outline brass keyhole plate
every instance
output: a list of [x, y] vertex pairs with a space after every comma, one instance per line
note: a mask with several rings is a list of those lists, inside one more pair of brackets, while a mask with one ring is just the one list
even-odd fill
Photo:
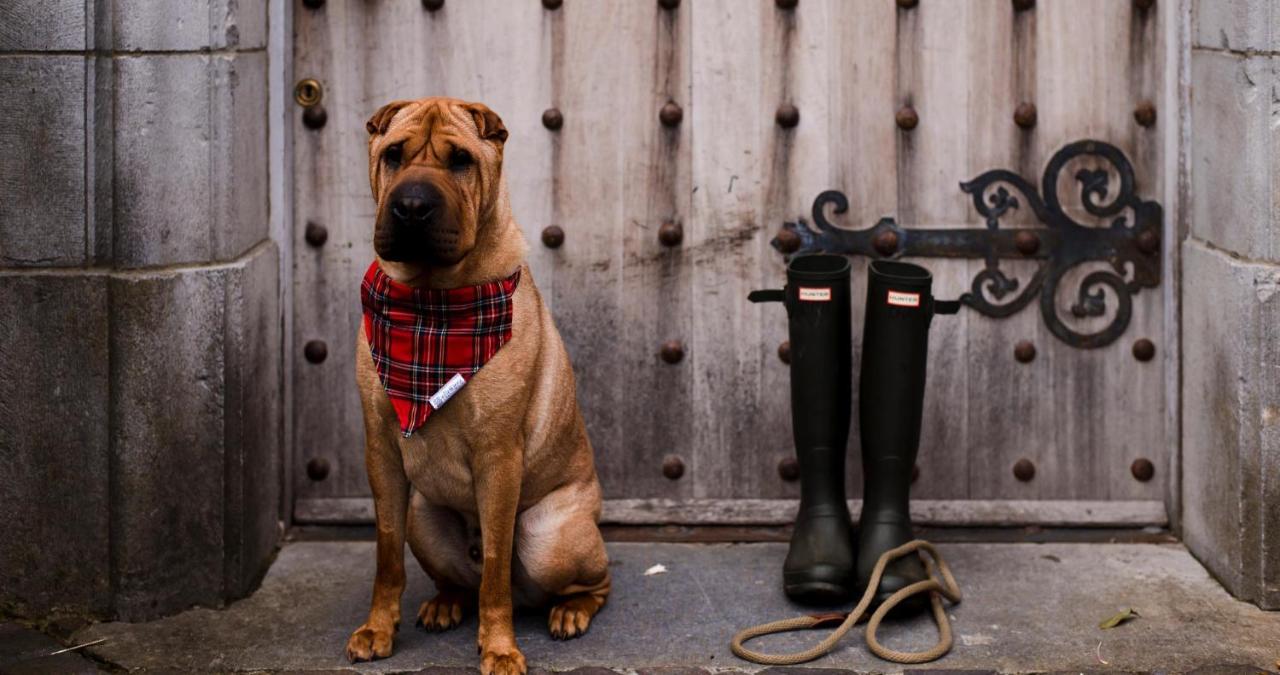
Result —
[[323, 87], [316, 79], [310, 78], [299, 80], [294, 89], [294, 99], [297, 104], [304, 107], [309, 107], [318, 104], [321, 100], [323, 96]]

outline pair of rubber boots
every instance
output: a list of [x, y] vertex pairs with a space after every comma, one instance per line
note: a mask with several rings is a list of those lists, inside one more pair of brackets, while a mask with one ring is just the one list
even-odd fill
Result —
[[[861, 357], [859, 411], [863, 480], [863, 504], [856, 534], [846, 504], [845, 459], [850, 425], [852, 373], [850, 263], [844, 256], [818, 254], [795, 256], [788, 265], [786, 289], [752, 292], [751, 302], [783, 301], [789, 318], [792, 418], [802, 497], [784, 569], [784, 590], [791, 599], [808, 604], [834, 604], [862, 596], [878, 558], [886, 551], [914, 539], [909, 512], [909, 491], [920, 438], [930, 322], [935, 313], [955, 313], [959, 303], [935, 301], [931, 294], [932, 277], [927, 269], [908, 263], [880, 260], [870, 262]], [[899, 589], [927, 577], [917, 556], [908, 556], [892, 562], [884, 571], [875, 599], [875, 606]], [[895, 614], [908, 614], [928, 606], [924, 595], [917, 595], [895, 608]]]

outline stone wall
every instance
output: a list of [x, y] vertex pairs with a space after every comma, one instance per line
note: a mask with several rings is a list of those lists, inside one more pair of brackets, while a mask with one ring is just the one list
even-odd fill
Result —
[[1182, 303], [1183, 404], [1182, 457], [1183, 534], [1188, 546], [1233, 593], [1267, 608], [1280, 609], [1280, 217], [1280, 81], [1276, 80], [1280, 53], [1280, 7], [1271, 0], [1193, 0], [1191, 25], [1190, 218], [1182, 244]]
[[198, 604], [217, 604], [251, 590], [277, 545], [280, 530], [281, 330], [279, 255], [268, 234], [266, 0], [9, 0], [0, 8], [0, 398], [0, 612], [27, 615], [71, 613], [139, 620]]

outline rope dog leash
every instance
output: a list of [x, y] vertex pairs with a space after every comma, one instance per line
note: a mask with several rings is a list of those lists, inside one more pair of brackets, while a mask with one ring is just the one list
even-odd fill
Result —
[[[861, 618], [872, 601], [886, 566], [894, 560], [918, 551], [927, 552], [928, 557], [921, 555], [929, 578], [909, 585], [890, 595], [868, 619], [865, 638], [869, 650], [879, 658], [897, 663], [912, 664], [926, 663], [942, 657], [951, 649], [953, 642], [951, 627], [942, 602], [944, 597], [954, 605], [961, 601], [961, 592], [948, 565], [931, 543], [921, 540], [915, 540], [885, 552], [878, 560], [862, 598], [851, 612], [804, 616], [767, 623], [742, 630], [733, 637], [730, 649], [737, 657], [763, 665], [792, 665], [811, 661], [829, 653]], [[895, 607], [909, 597], [926, 592], [930, 594], [932, 610], [939, 636], [937, 643], [930, 649], [920, 652], [902, 652], [885, 647], [877, 640], [877, 632], [884, 617]], [[836, 621], [842, 621], [829, 636], [810, 649], [788, 654], [771, 654], [748, 649], [743, 643], [756, 637], [829, 625]]]

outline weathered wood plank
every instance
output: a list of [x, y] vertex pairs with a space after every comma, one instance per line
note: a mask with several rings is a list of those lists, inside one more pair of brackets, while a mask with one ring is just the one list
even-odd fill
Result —
[[644, 36], [651, 38], [655, 7], [633, 3], [566, 3], [562, 8], [563, 32], [553, 57], [554, 87], [567, 120], [560, 134], [552, 197], [553, 217], [566, 231], [565, 243], [557, 253], [555, 318], [575, 367], [580, 403], [597, 456], [597, 467], [605, 490], [611, 494], [626, 490], [630, 445], [623, 432], [625, 419], [634, 414], [649, 415], [628, 390], [626, 337], [623, 252], [628, 224], [627, 195], [632, 188], [628, 164], [635, 161], [632, 137], [657, 124], [656, 113], [649, 105], [652, 64]]
[[[690, 103], [689, 64], [690, 11], [683, 7], [674, 11], [663, 10], [655, 3], [620, 3], [616, 11], [602, 21], [621, 21], [630, 27], [625, 62], [610, 65], [624, 90], [613, 101], [593, 100], [590, 104], [615, 114], [606, 133], [617, 140], [621, 195], [620, 318], [621, 324], [614, 358], [620, 362], [620, 381], [614, 383], [625, 408], [619, 412], [619, 438], [608, 453], [596, 452], [606, 495], [685, 497], [693, 494], [693, 476], [688, 472], [678, 480], [666, 479], [661, 470], [664, 457], [673, 454], [688, 463], [693, 455], [690, 442], [693, 419], [689, 405], [692, 383], [690, 319], [691, 305], [687, 242], [668, 247], [659, 241], [659, 232], [666, 222], [686, 230], [689, 226], [691, 140], [687, 123], [673, 129], [659, 122], [659, 110], [671, 100], [687, 110]], [[685, 357], [677, 363], [666, 363], [659, 354], [663, 344], [670, 341], [681, 344]], [[588, 206], [593, 197], [584, 194]]]
[[[911, 502], [912, 519], [919, 526], [1007, 526], [1036, 525], [1048, 527], [1138, 527], [1167, 525], [1163, 502], [1152, 500], [1111, 501], [1065, 500], [940, 500], [918, 499]], [[749, 525], [762, 526], [785, 525], [793, 523], [798, 501], [793, 499], [659, 499], [605, 499], [601, 523], [622, 525]], [[304, 524], [365, 524], [373, 522], [373, 507], [371, 498], [298, 499], [294, 512], [295, 521]], [[849, 500], [852, 517], [858, 518], [861, 500]]]
[[[909, 105], [917, 111], [920, 123], [915, 129], [897, 132], [898, 217], [903, 226], [925, 228], [969, 218], [970, 203], [954, 185], [970, 172], [969, 123], [974, 97], [969, 86], [969, 69], [975, 67], [973, 30], [967, 30], [975, 3], [923, 3], [912, 10], [897, 12], [897, 50], [898, 66], [895, 108]], [[968, 407], [973, 396], [968, 387], [969, 350], [967, 326], [975, 320], [968, 311], [957, 315], [936, 317], [930, 331], [929, 366], [919, 457], [920, 475], [916, 495], [961, 498], [969, 496], [967, 452], [957, 452], [955, 439], [969, 439]], [[954, 298], [967, 288], [970, 277], [967, 260], [912, 260], [932, 270], [934, 294], [942, 298]]]
[[[761, 208], [762, 237], [768, 241], [783, 222], [807, 218], [814, 196], [831, 187], [829, 155], [831, 126], [829, 91], [831, 61], [828, 56], [831, 5], [825, 0], [809, 0], [795, 10], [780, 9], [766, 0], [761, 13], [761, 94], [755, 108], [760, 124]], [[791, 420], [789, 367], [778, 358], [777, 347], [788, 338], [787, 312], [780, 304], [761, 307], [760, 343], [754, 346], [760, 376], [759, 405], [753, 423], [755, 428], [752, 452], [742, 453], [734, 460], [744, 466], [743, 483], [735, 487], [736, 494], [754, 497], [798, 497], [799, 484], [782, 481], [778, 472], [779, 461], [794, 456]], [[756, 264], [764, 287], [781, 287], [785, 282], [785, 258], [768, 246], [763, 246]], [[791, 104], [799, 111], [799, 123], [793, 128], [782, 127], [776, 119], [780, 105]]]
[[763, 57], [760, 49], [763, 12], [770, 8], [762, 2], [747, 3], [731, 0], [714, 0], [690, 3], [694, 29], [691, 38], [692, 89], [696, 98], [686, 116], [686, 131], [694, 137], [692, 219], [688, 234], [692, 254], [694, 310], [692, 316], [694, 382], [690, 404], [694, 413], [693, 454], [694, 493], [701, 498], [738, 496], [738, 487], [752, 483], [753, 463], [743, 458], [756, 451], [756, 425], [761, 399], [761, 307], [746, 303], [747, 292], [764, 284], [759, 264], [769, 237], [761, 220], [761, 193], [766, 167], [761, 165], [759, 108], [762, 92], [759, 76]]
[[[301, 122], [301, 109], [293, 107], [294, 185], [294, 291], [293, 314], [295, 344], [286, 346], [288, 357], [294, 360], [294, 465], [291, 470], [297, 498], [368, 495], [363, 458], [363, 439], [353, 367], [354, 333], [359, 309], [353, 284], [358, 282], [357, 264], [372, 258], [368, 181], [358, 182], [356, 171], [363, 171], [364, 159], [355, 153], [364, 122], [364, 97], [351, 95], [363, 76], [356, 67], [361, 63], [345, 48], [348, 26], [359, 21], [360, 4], [336, 3], [322, 12], [300, 12], [295, 16], [294, 71], [298, 79], [312, 77], [322, 82], [328, 121], [324, 130], [309, 130]], [[309, 221], [327, 228], [330, 236], [324, 247], [312, 247], [301, 243]], [[324, 340], [329, 356], [323, 363], [311, 364], [303, 358], [303, 347], [309, 340]], [[329, 476], [323, 481], [308, 480], [305, 465], [314, 458], [329, 462]], [[358, 209], [369, 215], [362, 217], [351, 212]]]
[[[1052, 490], [1042, 489], [1038, 495], [1053, 498], [1160, 497], [1159, 481], [1143, 485], [1132, 478], [1127, 467], [1138, 456], [1148, 456], [1157, 467], [1164, 467], [1169, 445], [1163, 433], [1164, 391], [1160, 367], [1134, 361], [1130, 349], [1138, 337], [1162, 335], [1163, 315], [1160, 293], [1145, 291], [1134, 297], [1134, 319], [1124, 337], [1106, 348], [1087, 351], [1071, 349], [1054, 341], [1053, 387], [1059, 410], [1052, 418], [1052, 437], [1059, 441], [1058, 452], [1046, 458], [1042, 473], [1052, 476]], [[1133, 70], [1142, 67], [1135, 61], [1162, 58], [1133, 23], [1137, 14], [1131, 3], [1113, 3], [1097, 0], [1068, 7], [1047, 3], [1039, 15], [1037, 31], [1037, 94], [1045, 101], [1040, 154], [1045, 160], [1064, 143], [1083, 137], [1101, 138], [1118, 146], [1134, 160], [1141, 195], [1153, 196], [1152, 187], [1163, 183], [1159, 147], [1138, 154], [1135, 138], [1149, 133], [1135, 123], [1132, 112], [1141, 96]], [[1070, 322], [1069, 306], [1075, 299], [1079, 282], [1087, 272], [1106, 267], [1096, 264], [1078, 268], [1065, 278], [1056, 300], [1061, 314], [1074, 326], [1100, 328], [1115, 310], [1115, 297], [1108, 294], [1108, 318]], [[1068, 167], [1058, 185], [1070, 214], [1081, 222], [1099, 224], [1079, 206], [1079, 187], [1073, 177], [1076, 167]], [[1093, 161], [1083, 166], [1100, 167], [1102, 162]]]
[[[1044, 433], [1062, 409], [1054, 397], [1044, 395], [1052, 389], [1052, 362], [1057, 349], [1034, 304], [1016, 315], [998, 321], [974, 315], [969, 322], [969, 497], [984, 500], [1003, 497], [1034, 498], [1054, 477], [1037, 475], [1037, 480], [1025, 484], [1014, 479], [1010, 468], [1023, 457], [1042, 467], [1044, 457], [1056, 455], [1056, 439]], [[1036, 99], [1036, 63], [1035, 32], [1039, 14], [1035, 10], [1016, 12], [1010, 4], [977, 2], [967, 32], [972, 36], [977, 59], [989, 67], [971, 69], [970, 151], [971, 161], [964, 181], [993, 168], [1012, 168], [1037, 186], [1043, 159], [1037, 156], [1036, 142], [1047, 127], [1039, 110], [1043, 103]], [[1037, 262], [1001, 261], [1001, 270], [1025, 286], [1038, 267]], [[1025, 102], [1037, 106], [1037, 123], [1029, 129], [1018, 127], [1013, 118], [1018, 105]], [[1002, 220], [1002, 225], [1033, 226], [1038, 222], [1025, 205]], [[1014, 346], [1025, 340], [1036, 348], [1035, 360], [1025, 364], [1014, 360]], [[983, 220], [970, 205], [967, 212], [969, 227], [977, 227]], [[971, 278], [985, 268], [985, 261], [974, 260], [967, 267]]]

